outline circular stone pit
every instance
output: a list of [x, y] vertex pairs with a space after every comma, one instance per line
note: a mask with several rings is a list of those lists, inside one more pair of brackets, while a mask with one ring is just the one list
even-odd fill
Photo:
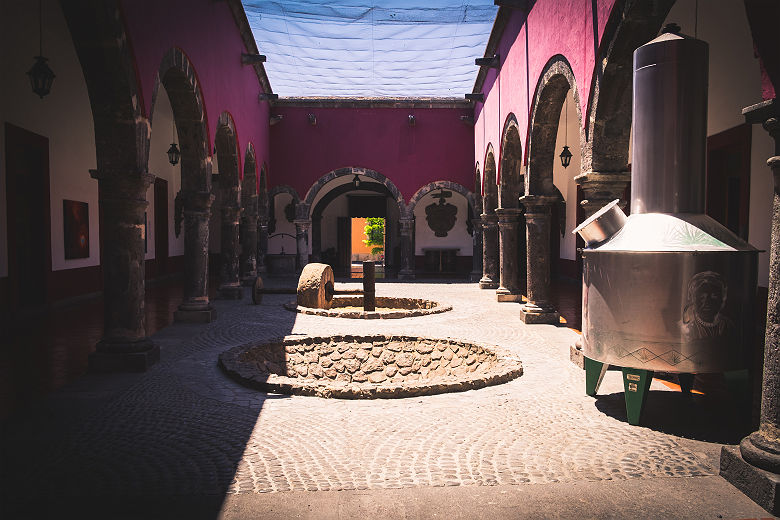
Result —
[[373, 335], [369, 336], [341, 336], [280, 339], [237, 346], [219, 355], [219, 366], [232, 378], [241, 384], [261, 391], [332, 398], [399, 398], [468, 390], [503, 383], [519, 377], [523, 372], [521, 361], [512, 353], [499, 347], [466, 342], [454, 339], [438, 339], [402, 336]]
[[337, 296], [332, 299], [330, 309], [306, 307], [298, 305], [295, 300], [284, 305], [286, 309], [304, 314], [355, 319], [392, 319], [421, 316], [445, 312], [452, 310], [452, 306], [429, 300], [413, 298], [381, 297], [376, 297], [375, 311], [363, 311], [363, 296]]

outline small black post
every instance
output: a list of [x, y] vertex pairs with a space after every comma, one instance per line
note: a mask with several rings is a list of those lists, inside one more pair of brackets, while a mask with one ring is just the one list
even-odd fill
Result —
[[375, 285], [375, 265], [373, 261], [363, 261], [363, 287], [364, 311], [375, 311], [376, 300]]

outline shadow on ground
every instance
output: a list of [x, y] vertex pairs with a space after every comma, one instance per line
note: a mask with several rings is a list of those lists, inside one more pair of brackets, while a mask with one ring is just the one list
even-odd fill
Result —
[[275, 311], [284, 296], [269, 297], [259, 306], [254, 306], [246, 293], [240, 302], [215, 302], [220, 326], [173, 324], [151, 337], [161, 348], [161, 362], [142, 374], [85, 375], [38, 402], [32, 403], [0, 422], [2, 446], [0, 450], [0, 516], [7, 518], [69, 518], [76, 513], [83, 518], [217, 518], [226, 494], [237, 478], [237, 469], [266, 400], [287, 397], [255, 393], [248, 397], [245, 390], [237, 387], [231, 402], [232, 383], [217, 369], [217, 357], [222, 351], [256, 337], [285, 335], [293, 330], [296, 314]]
[[[721, 444], [738, 444], [743, 437], [752, 431], [750, 420], [736, 405], [733, 401], [726, 397], [694, 394], [686, 395], [681, 392], [663, 391], [649, 391], [639, 426], [680, 437]], [[623, 422], [627, 421], [624, 392], [596, 396], [595, 407], [607, 415]]]

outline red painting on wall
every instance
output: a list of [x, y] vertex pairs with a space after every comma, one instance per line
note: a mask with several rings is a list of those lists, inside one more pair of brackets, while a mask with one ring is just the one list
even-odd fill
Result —
[[64, 253], [65, 259], [89, 258], [89, 226], [88, 203], [68, 200], [63, 200], [64, 245]]

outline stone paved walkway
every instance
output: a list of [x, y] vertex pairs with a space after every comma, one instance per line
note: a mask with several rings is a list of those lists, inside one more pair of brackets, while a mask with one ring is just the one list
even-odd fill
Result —
[[[494, 291], [481, 291], [473, 284], [381, 283], [376, 291], [382, 296], [423, 297], [453, 305], [451, 313], [396, 320], [351, 320], [296, 314], [281, 307], [292, 295], [266, 295], [262, 306], [252, 306], [249, 300], [216, 302], [219, 318], [213, 325], [171, 325], [153, 336], [162, 347], [162, 361], [142, 375], [87, 376], [51, 396], [46, 402], [10, 419], [3, 427], [4, 490], [17, 500], [44, 495], [80, 496], [187, 495], [233, 493], [543, 483], [717, 475], [718, 442], [737, 442], [739, 435], [720, 396], [696, 396], [691, 402], [655, 380], [648, 403], [646, 427], [631, 427], [625, 421], [619, 372], [609, 372], [597, 400], [584, 395], [584, 373], [568, 361], [569, 346], [577, 335], [567, 328], [542, 325], [526, 326], [519, 320], [517, 304], [495, 302]], [[449, 337], [501, 345], [519, 354], [525, 375], [507, 384], [466, 392], [404, 399], [351, 401], [263, 394], [243, 388], [225, 377], [215, 365], [220, 351], [252, 340], [290, 335], [326, 335], [378, 333]]]

